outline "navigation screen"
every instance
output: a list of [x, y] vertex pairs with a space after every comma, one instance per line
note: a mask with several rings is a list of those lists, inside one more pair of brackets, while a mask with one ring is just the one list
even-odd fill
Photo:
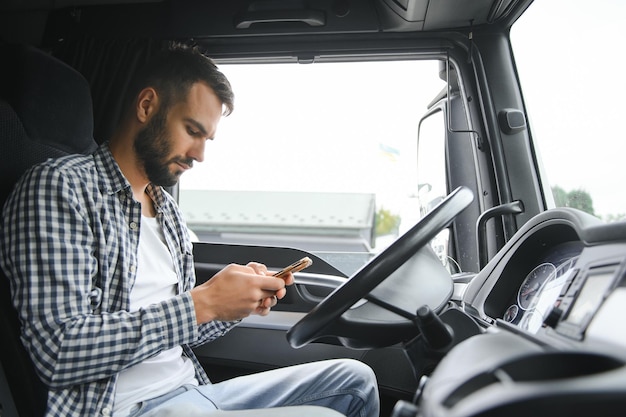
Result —
[[579, 294], [567, 318], [567, 322], [578, 325], [584, 324], [585, 320], [591, 315], [593, 315], [601, 303], [608, 288], [611, 284], [616, 272], [612, 269], [609, 271], [605, 271], [598, 273], [592, 273], [587, 277], [586, 281]]

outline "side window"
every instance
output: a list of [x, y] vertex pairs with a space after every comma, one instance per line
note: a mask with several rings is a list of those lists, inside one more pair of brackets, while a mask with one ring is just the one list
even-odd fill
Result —
[[620, 191], [626, 180], [626, 172], [623, 168], [624, 154], [622, 144], [624, 136], [620, 123], [626, 111], [626, 85], [621, 79], [625, 59], [622, 51], [624, 39], [624, 18], [626, 14], [626, 2], [611, 0], [596, 0], [590, 9], [583, 0], [534, 1], [511, 29], [511, 39], [527, 112], [531, 123], [533, 140], [543, 161], [543, 184], [549, 205], [573, 207], [597, 216], [607, 222], [626, 220], [626, 194]]
[[427, 105], [445, 84], [438, 78], [438, 61], [407, 60], [340, 63], [288, 64], [225, 64], [219, 66], [229, 79], [235, 92], [235, 112], [221, 120], [215, 140], [206, 143], [205, 160], [181, 178], [179, 193], [179, 203], [190, 228], [199, 241], [222, 243], [293, 247], [311, 252], [325, 259], [346, 274], [351, 274], [415, 223], [419, 217], [416, 149], [419, 118], [427, 111]]

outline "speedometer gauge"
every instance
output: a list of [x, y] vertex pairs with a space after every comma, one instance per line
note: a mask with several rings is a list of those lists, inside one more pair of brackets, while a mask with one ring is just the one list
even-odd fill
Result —
[[556, 272], [555, 266], [551, 263], [543, 263], [532, 270], [526, 277], [522, 283], [518, 292], [517, 301], [520, 308], [527, 310], [545, 282]]
[[503, 318], [505, 321], [513, 323], [514, 321], [517, 317], [519, 311], [519, 307], [513, 303], [506, 311], [503, 316]]

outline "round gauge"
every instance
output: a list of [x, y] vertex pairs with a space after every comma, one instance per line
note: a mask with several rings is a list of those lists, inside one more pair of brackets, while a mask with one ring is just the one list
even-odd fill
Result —
[[519, 307], [516, 305], [511, 305], [506, 311], [504, 314], [503, 319], [508, 322], [513, 322], [517, 316], [517, 315], [519, 311]]
[[573, 257], [568, 259], [564, 262], [559, 265], [556, 269], [555, 278], [559, 278], [561, 277], [573, 267], [578, 259], [578, 257]]
[[554, 265], [550, 263], [544, 263], [534, 268], [528, 275], [527, 275], [519, 289], [517, 299], [518, 304], [523, 310], [527, 310], [531, 304], [534, 298], [547, 280], [555, 273], [556, 269]]
[[543, 323], [543, 317], [535, 311], [531, 310], [531, 311], [525, 313], [520, 322], [519, 325], [522, 329], [535, 333], [540, 329]]

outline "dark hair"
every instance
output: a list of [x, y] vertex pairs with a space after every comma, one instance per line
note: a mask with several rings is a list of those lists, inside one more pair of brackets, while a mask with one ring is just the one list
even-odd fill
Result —
[[125, 101], [127, 112], [133, 103], [140, 91], [147, 87], [154, 87], [161, 99], [162, 110], [166, 111], [172, 104], [185, 100], [193, 84], [204, 81], [215, 93], [225, 107], [224, 116], [230, 115], [234, 108], [234, 94], [227, 78], [218, 68], [212, 59], [203, 54], [197, 47], [193, 47], [182, 44], [171, 44], [165, 49], [153, 56], [134, 76], [130, 84], [127, 96]]

